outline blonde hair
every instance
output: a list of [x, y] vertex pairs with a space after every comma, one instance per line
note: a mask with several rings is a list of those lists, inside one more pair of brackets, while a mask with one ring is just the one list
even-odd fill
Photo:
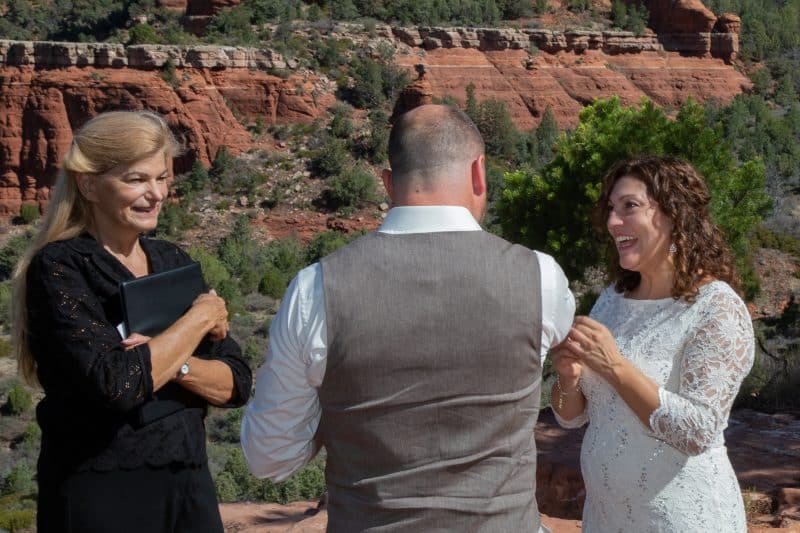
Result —
[[72, 238], [89, 229], [92, 222], [90, 205], [80, 193], [76, 182], [77, 176], [82, 174], [101, 175], [120, 165], [128, 165], [162, 152], [170, 159], [179, 153], [180, 148], [171, 131], [162, 117], [149, 111], [113, 111], [100, 114], [90, 120], [76, 133], [65, 157], [54, 188], [51, 194], [46, 215], [40, 229], [16, 267], [13, 278], [12, 309], [12, 348], [18, 363], [18, 372], [29, 385], [38, 384], [36, 363], [29, 349], [27, 334], [27, 304], [26, 300], [27, 272], [32, 258], [48, 243]]

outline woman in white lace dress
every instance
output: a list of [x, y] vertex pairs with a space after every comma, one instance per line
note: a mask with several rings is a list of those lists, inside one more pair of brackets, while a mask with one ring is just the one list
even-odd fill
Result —
[[552, 404], [560, 425], [575, 428], [589, 422], [582, 446], [581, 463], [586, 489], [582, 531], [607, 533], [620, 532], [747, 532], [741, 491], [727, 455], [723, 435], [734, 398], [754, 359], [754, 339], [750, 317], [737, 292], [739, 280], [720, 231], [708, 215], [709, 193], [702, 179], [691, 165], [672, 158], [650, 157], [624, 162], [614, 167], [605, 177], [598, 208], [618, 255], [611, 268], [612, 285], [601, 294], [589, 317], [577, 317], [568, 338], [555, 350], [554, 365], [559, 375], [552, 392]]

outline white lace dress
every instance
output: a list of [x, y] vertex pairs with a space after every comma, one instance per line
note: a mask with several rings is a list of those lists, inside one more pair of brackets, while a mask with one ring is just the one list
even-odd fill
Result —
[[616, 340], [622, 355], [659, 385], [660, 406], [651, 415], [649, 429], [644, 425], [611, 386], [599, 376], [584, 369], [581, 387], [587, 399], [587, 409], [581, 416], [568, 422], [558, 419], [563, 427], [577, 427], [589, 422], [582, 446], [581, 464], [586, 490], [586, 499], [583, 515], [583, 531], [587, 533], [707, 532], [746, 533], [744, 508], [739, 486], [728, 458], [723, 436], [732, 404], [741, 383], [752, 365], [754, 354], [752, 323], [744, 303], [726, 283], [715, 281], [702, 287], [693, 305], [673, 298], [654, 300], [631, 300], [608, 287], [594, 306], [590, 316], [607, 326]]

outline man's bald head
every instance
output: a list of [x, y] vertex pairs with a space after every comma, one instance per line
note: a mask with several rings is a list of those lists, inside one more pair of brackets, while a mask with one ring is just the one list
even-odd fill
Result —
[[443, 185], [450, 179], [458, 179], [471, 162], [484, 153], [484, 142], [477, 128], [467, 115], [455, 107], [440, 105], [426, 105], [415, 108], [404, 114], [395, 122], [390, 135], [388, 151], [392, 174], [392, 181], [396, 189], [412, 186], [425, 189], [436, 189], [438, 185]]

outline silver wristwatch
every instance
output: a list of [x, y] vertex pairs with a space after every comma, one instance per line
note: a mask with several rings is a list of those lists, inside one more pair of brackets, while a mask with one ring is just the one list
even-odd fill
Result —
[[184, 362], [181, 366], [178, 372], [177, 377], [179, 379], [185, 376], [189, 373], [190, 369], [188, 362]]

